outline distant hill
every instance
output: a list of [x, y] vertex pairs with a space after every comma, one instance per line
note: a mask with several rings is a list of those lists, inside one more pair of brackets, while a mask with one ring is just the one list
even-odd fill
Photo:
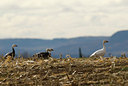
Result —
[[114, 43], [119, 43], [128, 41], [128, 30], [123, 30], [125, 31], [120, 31], [114, 34], [110, 37], [110, 41]]
[[56, 48], [55, 47], [56, 51], [56, 55], [60, 55], [58, 54], [63, 53], [64, 57], [66, 54], [69, 54], [73, 57], [78, 57], [79, 53], [78, 54], [78, 49], [81, 48], [82, 50], [82, 54], [87, 57], [88, 56], [97, 49], [102, 47], [101, 44], [102, 46], [102, 42], [104, 39], [108, 40], [108, 37], [82, 37], [78, 38], [68, 39], [69, 41], [70, 42], [66, 45]]
[[63, 39], [55, 39], [51, 40], [35, 39], [0, 39], [0, 46], [1, 54], [5, 54], [7, 52], [11, 51], [11, 48], [12, 44], [17, 44], [18, 46], [18, 47], [14, 49], [16, 49], [16, 53], [19, 54], [19, 53], [21, 54], [27, 52], [29, 55], [30, 56], [37, 52], [44, 51], [45, 51], [46, 48], [53, 48], [55, 51], [51, 54], [55, 57], [58, 57], [61, 52], [65, 57], [66, 54], [70, 54], [74, 57], [78, 57], [78, 51], [79, 47], [82, 48], [83, 51], [82, 51], [84, 55], [88, 55], [89, 52], [90, 54], [91, 49], [95, 49], [97, 45], [98, 46], [99, 46], [101, 41], [104, 39], [108, 39], [108, 37], [77, 37], [79, 38]]
[[87, 57], [88, 56], [96, 50], [102, 48], [102, 41], [105, 40], [109, 40], [109, 42], [110, 43], [106, 44], [107, 48], [107, 52], [106, 56], [107, 56], [111, 53], [113, 55], [120, 56], [122, 52], [128, 52], [128, 35], [128, 31], [120, 31], [114, 34], [110, 37], [106, 37], [102, 36], [103, 37], [81, 37], [66, 39], [67, 38], [57, 39], [50, 40], [38, 39], [0, 39], [0, 52], [1, 54], [5, 54], [7, 52], [11, 51], [11, 45], [13, 44], [17, 44], [18, 46], [16, 49], [15, 47], [17, 55], [22, 54], [27, 54], [28, 56], [32, 56], [34, 53], [42, 51], [45, 51], [46, 48], [53, 48], [55, 51], [51, 53], [53, 57], [59, 57], [59, 54], [62, 54], [64, 58], [66, 54], [70, 54], [73, 57], [77, 57], [79, 56], [78, 51], [79, 48], [81, 48], [83, 55]]
[[126, 31], [120, 31], [112, 35], [109, 39], [110, 41], [108, 45], [109, 49], [108, 47], [109, 52], [110, 52], [114, 55], [120, 56], [122, 52], [123, 53], [124, 53], [128, 54], [128, 30], [124, 30]]

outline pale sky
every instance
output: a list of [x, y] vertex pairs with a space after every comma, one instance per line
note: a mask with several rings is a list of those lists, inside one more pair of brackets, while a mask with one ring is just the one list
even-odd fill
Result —
[[0, 0], [0, 38], [39, 38], [43, 39], [64, 38], [69, 38], [81, 36], [110, 36], [114, 33], [121, 30], [128, 30], [128, 0]]

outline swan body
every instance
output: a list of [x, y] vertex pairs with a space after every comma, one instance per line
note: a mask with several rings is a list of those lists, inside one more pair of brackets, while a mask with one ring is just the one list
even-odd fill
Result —
[[90, 57], [98, 57], [102, 56], [103, 57], [104, 56], [106, 52], [106, 48], [104, 44], [108, 42], [109, 41], [105, 40], [103, 42], [103, 48], [96, 51], [92, 54], [91, 53]]

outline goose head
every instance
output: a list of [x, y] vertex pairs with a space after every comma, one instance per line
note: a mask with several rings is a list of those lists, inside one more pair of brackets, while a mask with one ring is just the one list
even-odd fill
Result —
[[47, 53], [49, 50], [50, 52], [55, 50], [51, 49], [53, 48], [48, 48], [46, 49]]
[[108, 43], [110, 41], [104, 40], [103, 43]]
[[15, 47], [19, 47], [15, 44], [13, 44], [12, 47], [14, 48]]

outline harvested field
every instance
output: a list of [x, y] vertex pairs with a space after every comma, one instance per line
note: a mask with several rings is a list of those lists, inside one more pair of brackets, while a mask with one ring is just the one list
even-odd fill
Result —
[[105, 58], [102, 60], [99, 59], [95, 60], [88, 58], [72, 58], [60, 59], [56, 59], [50, 58], [49, 60], [30, 58], [26, 58], [28, 59], [22, 58], [15, 58], [14, 60], [8, 59], [5, 60], [1, 59], [0, 60], [0, 85], [24, 85], [31, 85], [50, 86], [111, 86], [128, 86], [128, 58]]

